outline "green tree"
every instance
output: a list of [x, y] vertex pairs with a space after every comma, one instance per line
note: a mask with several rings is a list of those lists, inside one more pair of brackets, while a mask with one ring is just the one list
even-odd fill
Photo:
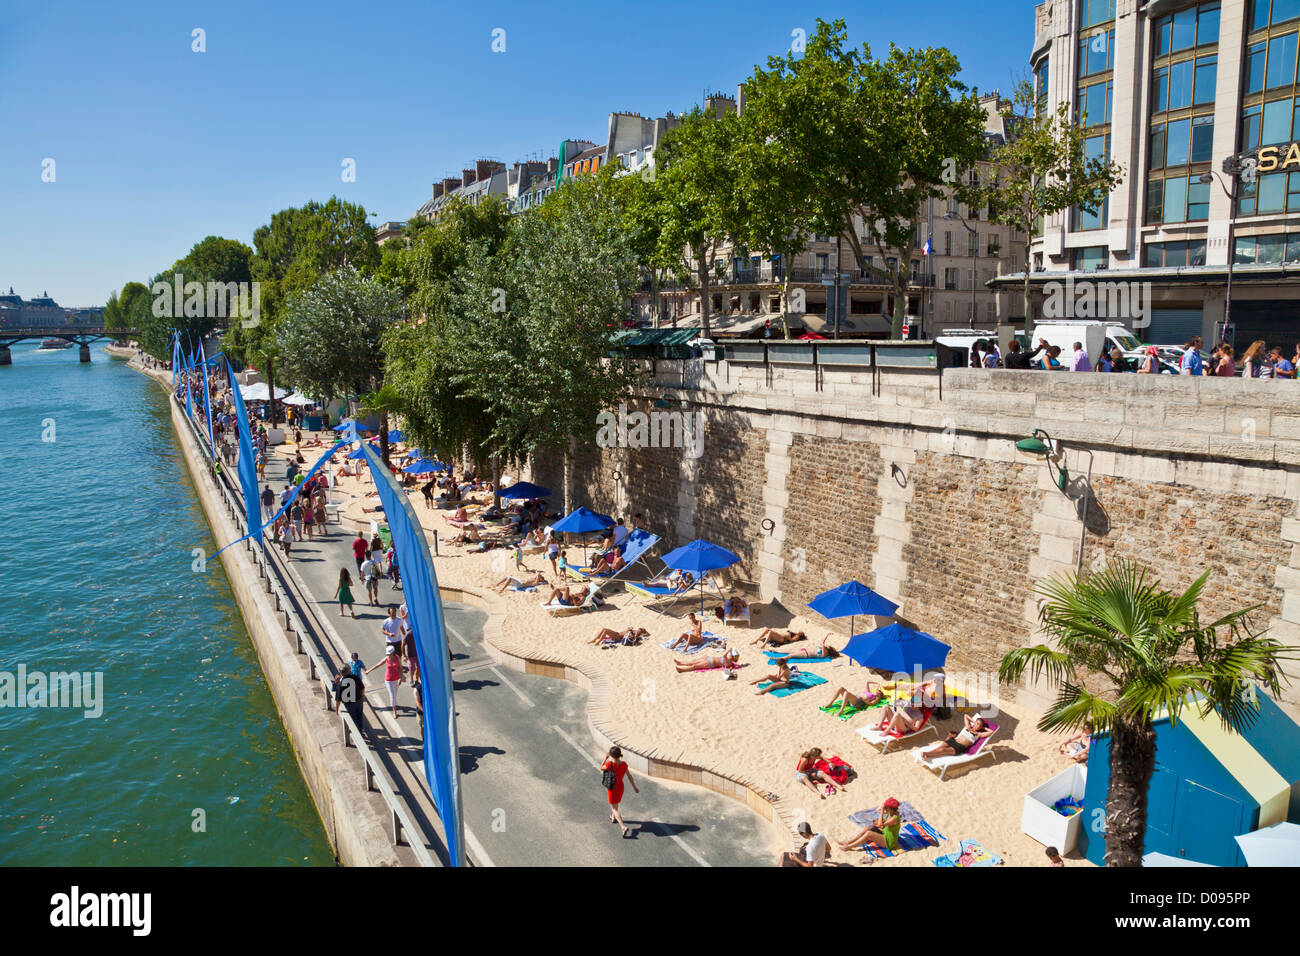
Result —
[[[1023, 80], [1000, 112], [1015, 135], [992, 150], [990, 158], [999, 170], [998, 178], [980, 188], [981, 201], [989, 207], [991, 219], [1031, 236], [1041, 231], [1043, 219], [1074, 207], [1094, 215], [1100, 209], [1108, 192], [1121, 183], [1123, 177], [1121, 167], [1103, 157], [1088, 156], [1086, 128], [1074, 120], [1068, 101], [1062, 101], [1055, 113], [1040, 108], [1031, 84]], [[1022, 294], [1028, 333], [1030, 315], [1030, 266], [1026, 261]]]
[[251, 259], [254, 251], [240, 241], [209, 235], [194, 245], [187, 254], [172, 266], [171, 276], [183, 276], [183, 283], [198, 282], [206, 286], [210, 283], [221, 284], [224, 294], [209, 301], [205, 295], [204, 308], [213, 310], [209, 318], [219, 325], [226, 325], [230, 320], [234, 311], [233, 300], [241, 283], [251, 283]]
[[103, 316], [104, 328], [109, 329], [128, 328], [119, 301], [118, 293], [115, 289], [110, 294], [104, 308]]
[[[844, 241], [862, 272], [881, 276], [894, 292], [893, 337], [900, 337], [906, 314], [910, 264], [922, 203], [936, 196], [985, 155], [982, 136], [985, 118], [977, 96], [958, 80], [960, 65], [951, 51], [941, 48], [903, 50], [891, 45], [887, 59], [874, 59], [868, 46], [847, 50], [845, 21], [820, 21], [802, 56], [771, 57], [766, 70], [758, 68], [747, 82], [746, 112], [754, 112], [753, 122], [771, 137], [773, 148], [788, 150], [789, 156], [778, 166], [787, 222], [794, 224], [820, 223]], [[860, 235], [859, 223], [870, 238]]]
[[1026, 673], [1058, 688], [1057, 697], [1037, 725], [1044, 731], [1070, 731], [1091, 723], [1094, 732], [1110, 734], [1110, 783], [1107, 797], [1106, 862], [1112, 866], [1141, 866], [1147, 820], [1147, 797], [1155, 759], [1155, 720], [1167, 715], [1173, 722], [1191, 709], [1203, 716], [1216, 713], [1226, 729], [1239, 734], [1257, 718], [1246, 689], [1255, 681], [1276, 697], [1281, 691], [1280, 661], [1294, 654], [1289, 648], [1251, 628], [1248, 617], [1255, 607], [1234, 611], [1208, 624], [1201, 621], [1197, 607], [1210, 572], [1204, 573], [1181, 594], [1163, 590], [1146, 569], [1131, 561], [1113, 560], [1101, 572], [1058, 576], [1041, 583], [1036, 590], [1045, 599], [1039, 611], [1040, 625], [1056, 644], [1014, 649], [1003, 658], [998, 676], [1003, 683], [1019, 682]]

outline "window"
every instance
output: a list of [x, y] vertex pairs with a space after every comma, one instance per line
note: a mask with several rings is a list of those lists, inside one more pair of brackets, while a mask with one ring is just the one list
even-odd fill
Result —
[[1206, 241], [1202, 239], [1178, 242], [1149, 243], [1144, 246], [1143, 266], [1147, 268], [1160, 268], [1189, 266], [1201, 266], [1205, 264]]
[[1191, 163], [1195, 163], [1212, 161], [1213, 115], [1194, 117], [1192, 123]]
[[1080, 271], [1094, 271], [1105, 266], [1107, 257], [1107, 247], [1103, 246], [1078, 248], [1074, 252], [1074, 268]]
[[1034, 73], [1036, 112], [1044, 110], [1049, 102], [1049, 58], [1045, 56], [1036, 67]]
[[[996, 258], [1000, 255], [1000, 238], [994, 235], [990, 234], [988, 238], [988, 256]], [[1297, 184], [1300, 185], [1300, 175], [1293, 175], [1293, 178], [1297, 179]]]
[[1111, 81], [1104, 81], [1083, 87], [1080, 91], [1080, 111], [1084, 116], [1084, 126], [1089, 127], [1108, 124], [1110, 120], [1110, 113], [1112, 86]]
[[1115, 0], [1082, 0], [1081, 19], [1081, 26], [1086, 28], [1099, 25], [1108, 21], [1115, 19]]
[[1250, 32], [1264, 28], [1271, 24], [1281, 24], [1295, 19], [1300, 16], [1300, 0], [1272, 0], [1271, 5], [1269, 0], [1252, 0], [1250, 13], [1247, 18]]
[[1296, 70], [1297, 33], [1288, 33], [1268, 39], [1268, 47], [1265, 89], [1294, 86]]
[[953, 233], [949, 231], [945, 233], [945, 249], [944, 253], [947, 257], [953, 255]]
[[1260, 92], [1264, 87], [1264, 79], [1266, 42], [1259, 42], [1251, 45], [1247, 48], [1246, 61], [1246, 93]]
[[1113, 51], [1115, 31], [1111, 30], [1080, 38], [1079, 71], [1080, 77], [1088, 77], [1107, 72], [1113, 69], [1114, 57]]
[[968, 243], [967, 254], [972, 257], [978, 256], [979, 240], [977, 231], [973, 231], [968, 234]]
[[815, 257], [815, 269], [823, 273], [829, 271], [829, 267], [828, 254], [824, 253], [818, 253]]
[[1197, 105], [1206, 104], [1212, 104], [1214, 100], [1217, 77], [1217, 56], [1199, 57], [1195, 62], [1193, 103]]

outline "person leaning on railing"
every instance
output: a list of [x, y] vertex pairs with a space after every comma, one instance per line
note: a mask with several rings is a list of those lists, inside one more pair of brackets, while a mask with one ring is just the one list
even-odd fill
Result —
[[1009, 345], [1008, 351], [1003, 360], [1004, 367], [1008, 369], [1031, 370], [1033, 360], [1047, 345], [1046, 341], [1040, 338], [1037, 347], [1031, 352], [1025, 352], [1018, 339], [1012, 339]]

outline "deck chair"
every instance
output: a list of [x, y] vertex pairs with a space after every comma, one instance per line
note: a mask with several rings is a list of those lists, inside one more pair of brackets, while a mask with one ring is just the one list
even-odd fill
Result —
[[937, 726], [931, 722], [933, 708], [924, 708], [922, 725], [920, 729], [903, 734], [879, 729], [874, 724], [865, 726], [858, 729], [857, 733], [865, 739], [868, 743], [882, 747], [881, 754], [887, 752], [890, 746], [897, 741], [907, 740], [928, 732], [938, 733]]
[[660, 537], [645, 531], [635, 530], [628, 535], [621, 552], [625, 565], [613, 574], [592, 575], [589, 567], [566, 566], [566, 573], [575, 580], [586, 581], [595, 577], [607, 582], [618, 578], [639, 562], [644, 565], [644, 559], [651, 548], [659, 542]]
[[548, 611], [553, 615], [562, 612], [587, 611], [597, 608], [596, 599], [597, 595], [601, 588], [601, 584], [593, 582], [588, 585], [587, 594], [581, 605], [569, 605], [542, 603], [539, 606]]
[[664, 613], [665, 609], [683, 598], [698, 596], [694, 585], [687, 590], [679, 591], [671, 587], [652, 585], [637, 582], [625, 581], [623, 583], [627, 591], [643, 598], [645, 604], [660, 613]]
[[932, 770], [938, 770], [940, 780], [945, 779], [946, 769], [970, 763], [986, 755], [993, 755], [996, 760], [996, 754], [993, 748], [993, 740], [996, 735], [999, 724], [989, 721], [988, 726], [993, 732], [988, 736], [980, 739], [964, 754], [939, 756], [928, 759], [924, 758], [922, 749], [913, 750], [914, 759], [920, 764]]
[[751, 609], [748, 603], [740, 615], [729, 617], [724, 616], [723, 623], [727, 625], [739, 625], [743, 624], [745, 627], [749, 627], [751, 623]]

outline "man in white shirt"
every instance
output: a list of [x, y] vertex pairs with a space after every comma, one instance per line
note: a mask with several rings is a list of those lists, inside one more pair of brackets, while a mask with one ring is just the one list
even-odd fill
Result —
[[789, 851], [782, 853], [779, 862], [779, 866], [786, 867], [822, 867], [829, 856], [829, 846], [824, 834], [814, 834], [809, 824], [804, 821], [799, 824], [798, 832], [807, 841], [801, 851]]
[[381, 630], [388, 645], [401, 645], [403, 633], [402, 622], [397, 615], [397, 606], [389, 605], [388, 616], [381, 625]]
[[613, 542], [615, 547], [621, 548], [628, 537], [629, 533], [622, 518], [619, 518], [613, 530]]

